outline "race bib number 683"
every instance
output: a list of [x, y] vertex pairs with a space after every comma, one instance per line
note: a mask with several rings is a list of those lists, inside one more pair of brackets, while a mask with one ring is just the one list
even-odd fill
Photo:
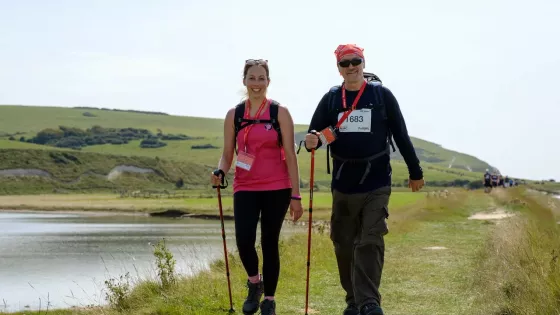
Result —
[[[344, 120], [339, 128], [340, 132], [371, 132], [371, 109], [359, 109], [351, 112], [351, 114]], [[338, 119], [340, 120], [345, 113], [339, 113]]]

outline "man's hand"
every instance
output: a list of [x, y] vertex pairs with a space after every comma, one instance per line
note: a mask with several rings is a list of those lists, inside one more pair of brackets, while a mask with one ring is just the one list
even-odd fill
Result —
[[308, 149], [308, 150], [317, 148], [319, 139], [318, 137], [319, 133], [314, 130], [313, 130], [305, 136], [305, 140], [304, 141], [306, 149]]
[[409, 179], [409, 182], [408, 187], [412, 189], [413, 192], [419, 191], [424, 185], [425, 184], [424, 179], [416, 180]]

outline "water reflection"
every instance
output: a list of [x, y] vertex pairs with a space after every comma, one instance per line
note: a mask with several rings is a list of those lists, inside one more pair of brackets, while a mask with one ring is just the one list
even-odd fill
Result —
[[[50, 301], [51, 308], [57, 308], [104, 303], [104, 280], [113, 277], [118, 277], [128, 272], [134, 280], [152, 278], [156, 276], [152, 246], [164, 237], [177, 262], [176, 270], [182, 274], [192, 274], [207, 267], [208, 262], [223, 257], [220, 222], [216, 220], [154, 218], [139, 216], [88, 215], [79, 213], [42, 213], [0, 212], [0, 310], [14, 311], [25, 309], [38, 309], [40, 304], [45, 308], [46, 301]], [[234, 237], [233, 222], [225, 222], [229, 250], [234, 248]], [[289, 234], [296, 228], [286, 224], [285, 233]]]

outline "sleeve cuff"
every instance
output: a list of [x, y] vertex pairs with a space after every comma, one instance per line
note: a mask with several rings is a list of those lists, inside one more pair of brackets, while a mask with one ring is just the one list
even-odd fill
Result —
[[[322, 143], [320, 139], [319, 140], [317, 146], [315, 149], [315, 150], [319, 149], [322, 145]], [[311, 152], [312, 149], [308, 149], [305, 145], [305, 140], [304, 143], [304, 148], [305, 148], [307, 152]]]
[[409, 168], [409, 176], [411, 180], [419, 180], [423, 179], [423, 171], [421, 167], [419, 166], [413, 168]]

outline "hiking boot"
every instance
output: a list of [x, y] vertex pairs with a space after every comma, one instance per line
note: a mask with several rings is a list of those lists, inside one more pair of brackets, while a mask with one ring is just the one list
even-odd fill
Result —
[[360, 315], [360, 312], [358, 308], [355, 304], [351, 303], [350, 302], [345, 310], [344, 309], [343, 315]]
[[275, 308], [275, 301], [273, 300], [264, 299], [260, 306], [261, 314], [262, 315], [276, 315]]
[[247, 297], [243, 305], [243, 314], [252, 314], [256, 313], [259, 307], [260, 300], [262, 296], [264, 288], [263, 287], [263, 283], [261, 279], [258, 284], [254, 284], [247, 280], [248, 293]]
[[367, 304], [363, 306], [361, 310], [361, 315], [384, 315], [383, 311], [380, 306], [379, 306], [375, 304]]

